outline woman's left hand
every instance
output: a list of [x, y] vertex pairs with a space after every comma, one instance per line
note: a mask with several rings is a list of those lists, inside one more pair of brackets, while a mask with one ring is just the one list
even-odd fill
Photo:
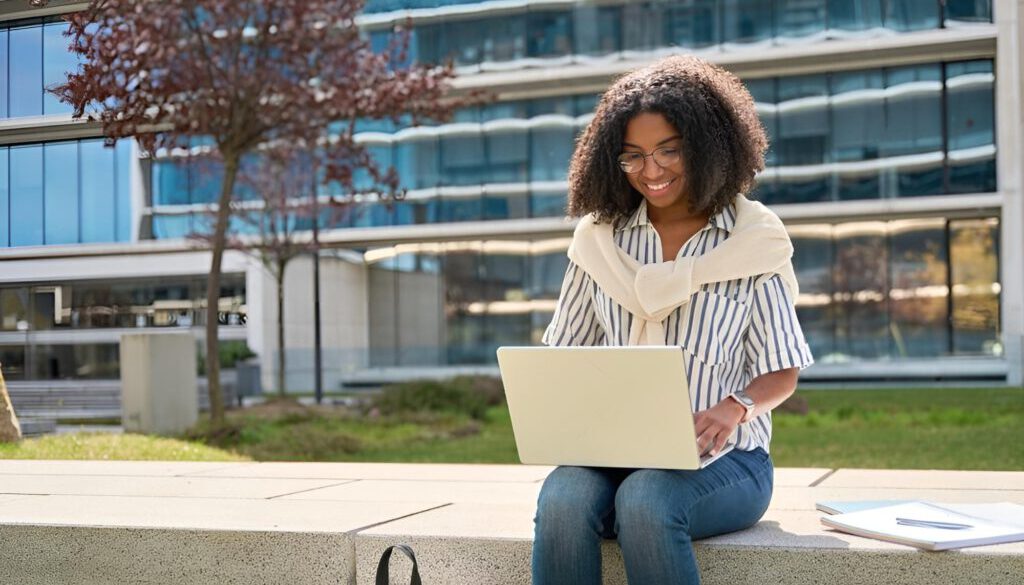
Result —
[[714, 455], [721, 450], [737, 427], [744, 414], [744, 408], [732, 399], [725, 399], [707, 410], [701, 411], [694, 414], [694, 421], [698, 447], [701, 455], [707, 454]]

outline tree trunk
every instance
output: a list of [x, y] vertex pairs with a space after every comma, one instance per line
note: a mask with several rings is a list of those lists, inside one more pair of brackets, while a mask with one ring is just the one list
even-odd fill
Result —
[[7, 442], [16, 442], [22, 438], [20, 426], [15, 412], [11, 403], [1, 370], [0, 371], [0, 443]]
[[238, 169], [239, 155], [224, 153], [224, 171], [221, 194], [219, 198], [215, 228], [213, 238], [211, 266], [207, 281], [206, 316], [205, 332], [206, 336], [206, 368], [211, 421], [215, 426], [224, 422], [224, 404], [219, 375], [220, 369], [218, 343], [218, 322], [221, 267], [226, 241], [226, 235], [230, 210], [230, 202]]
[[284, 275], [285, 263], [278, 260], [277, 267], [277, 336], [278, 345], [277, 382], [279, 395], [283, 398], [286, 394], [286, 377], [285, 375], [286, 369], [284, 322], [283, 307], [284, 309]]

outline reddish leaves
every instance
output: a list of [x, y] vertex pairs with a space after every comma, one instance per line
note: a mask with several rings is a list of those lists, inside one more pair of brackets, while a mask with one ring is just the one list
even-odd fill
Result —
[[86, 10], [69, 16], [73, 50], [84, 58], [85, 65], [54, 92], [75, 108], [75, 116], [101, 120], [107, 139], [135, 136], [146, 151], [185, 145], [190, 137], [210, 136], [224, 160], [240, 156], [268, 143], [280, 141], [302, 145], [323, 144], [328, 124], [342, 122], [343, 130], [327, 142], [325, 177], [351, 189], [354, 168], [369, 167], [378, 191], [393, 194], [397, 184], [393, 173], [379, 170], [352, 137], [355, 119], [385, 119], [408, 114], [416, 118], [446, 119], [459, 101], [444, 98], [453, 76], [452, 67], [394, 67], [390, 56], [404, 57], [404, 45], [398, 43], [391, 51], [375, 54], [354, 23], [363, 2], [347, 0], [92, 0]]

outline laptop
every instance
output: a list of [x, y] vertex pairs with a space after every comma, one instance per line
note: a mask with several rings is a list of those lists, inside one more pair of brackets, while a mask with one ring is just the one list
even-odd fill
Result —
[[696, 469], [705, 467], [732, 449], [732, 440], [715, 456], [700, 457], [694, 429], [691, 404], [681, 348], [675, 346], [582, 347], [499, 347], [497, 356], [521, 463], [532, 464], [635, 468]]

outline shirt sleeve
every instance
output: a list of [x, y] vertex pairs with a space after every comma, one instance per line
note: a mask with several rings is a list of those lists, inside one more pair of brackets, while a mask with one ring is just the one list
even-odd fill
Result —
[[795, 306], [781, 278], [777, 273], [769, 277], [758, 279], [752, 298], [751, 318], [744, 346], [747, 359], [748, 371], [752, 378], [768, 373], [796, 367], [803, 369], [814, 363], [810, 349], [806, 342], [796, 314]]
[[570, 261], [566, 271], [559, 298], [553, 317], [542, 338], [542, 343], [549, 346], [587, 346], [604, 344], [604, 330], [597, 317], [593, 301], [593, 281], [586, 272]]

